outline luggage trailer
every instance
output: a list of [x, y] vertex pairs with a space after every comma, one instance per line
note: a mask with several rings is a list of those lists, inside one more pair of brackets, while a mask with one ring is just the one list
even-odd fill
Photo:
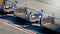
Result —
[[57, 19], [52, 17], [50, 18], [44, 18], [43, 20], [42, 27], [43, 25], [43, 30], [48, 33], [51, 34], [60, 34], [60, 19]]
[[24, 7], [23, 9], [21, 8], [16, 8], [14, 12], [15, 16], [19, 17], [16, 19], [20, 20], [18, 19], [20, 18], [22, 22], [26, 22], [26, 23], [31, 25], [33, 23], [39, 23], [40, 18], [39, 20], [38, 15], [39, 11], [34, 10], [29, 8]]

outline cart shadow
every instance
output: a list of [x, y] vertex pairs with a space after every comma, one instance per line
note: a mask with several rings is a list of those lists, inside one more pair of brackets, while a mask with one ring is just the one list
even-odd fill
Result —
[[[37, 34], [41, 34], [39, 33], [44, 34], [48, 34], [44, 32], [46, 31], [43, 31], [43, 28], [40, 26], [30, 25], [26, 25], [20, 21], [17, 21], [15, 16], [1, 16], [0, 19], [8, 20], [12, 22], [11, 23], [18, 25], [26, 29], [36, 32]], [[25, 26], [24, 27], [24, 25], [25, 25]]]

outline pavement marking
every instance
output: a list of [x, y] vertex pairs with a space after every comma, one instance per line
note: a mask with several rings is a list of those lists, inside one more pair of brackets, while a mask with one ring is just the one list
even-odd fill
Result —
[[5, 24], [15, 28], [25, 32], [29, 34], [36, 34], [36, 33], [29, 30], [23, 28], [15, 24], [10, 23], [10, 21], [2, 19], [0, 19], [0, 23], [1, 22]]

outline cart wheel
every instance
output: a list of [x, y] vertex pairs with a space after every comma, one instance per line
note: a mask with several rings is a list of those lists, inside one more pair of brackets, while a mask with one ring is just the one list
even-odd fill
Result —
[[32, 25], [32, 23], [30, 22], [26, 22], [27, 25]]

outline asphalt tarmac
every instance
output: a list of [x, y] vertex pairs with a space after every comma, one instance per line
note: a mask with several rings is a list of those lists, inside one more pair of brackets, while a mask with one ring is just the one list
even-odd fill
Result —
[[[36, 34], [49, 34], [49, 33], [46, 33], [46, 31], [43, 31], [43, 28], [41, 26], [37, 26], [37, 25], [25, 25], [24, 23], [26, 22], [24, 22], [24, 23], [20, 22], [20, 20], [18, 21], [17, 21], [15, 16], [1, 16], [0, 19], [7, 20], [10, 21], [10, 23], [18, 25], [21, 27], [31, 31], [35, 32]], [[2, 27], [1, 30], [0, 30], [2, 34], [4, 34], [4, 33], [2, 33], [4, 29], [4, 32], [7, 32], [7, 31], [10, 32], [10, 31], [8, 31], [10, 27], [9, 26], [1, 26]], [[12, 33], [9, 34], [15, 33], [14, 34], [19, 34], [20, 32], [19, 30], [18, 31], [16, 31], [17, 33], [14, 32], [15, 30], [13, 29]], [[21, 34], [25, 34], [24, 32], [21, 31]], [[5, 33], [8, 34], [8, 33]], [[6, 27], [4, 28], [4, 27]], [[5, 29], [5, 28], [7, 28]], [[26, 34], [28, 34], [26, 33]], [[11, 29], [10, 29], [11, 30]], [[6, 31], [5, 30], [6, 30]]]
[[12, 27], [7, 25], [0, 22], [0, 34], [29, 34], [27, 33], [22, 31]]

